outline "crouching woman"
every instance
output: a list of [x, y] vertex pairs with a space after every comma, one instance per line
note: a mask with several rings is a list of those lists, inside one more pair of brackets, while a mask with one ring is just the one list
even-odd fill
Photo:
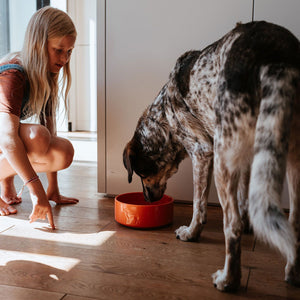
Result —
[[[57, 178], [57, 171], [67, 168], [73, 160], [74, 151], [71, 143], [67, 140], [56, 136], [55, 115], [58, 107], [59, 83], [59, 72], [62, 70], [64, 96], [65, 104], [70, 87], [70, 58], [76, 39], [76, 29], [70, 17], [63, 11], [50, 7], [46, 7], [37, 11], [30, 19], [25, 35], [24, 44], [20, 53], [15, 53], [0, 64], [0, 185], [1, 189], [0, 208], [0, 215], [8, 215], [18, 212], [12, 205], [21, 202], [21, 195], [17, 195], [14, 183], [14, 175], [19, 175], [30, 192], [33, 207], [29, 222], [47, 218], [51, 227], [55, 228], [52, 212], [49, 200], [54, 201], [58, 204], [69, 203], [78, 203], [77, 199], [65, 197], [60, 195]], [[47, 172], [48, 184], [47, 192], [45, 191], [37, 174], [40, 172]], [[34, 116], [40, 120], [40, 124], [21, 123], [20, 120]]]

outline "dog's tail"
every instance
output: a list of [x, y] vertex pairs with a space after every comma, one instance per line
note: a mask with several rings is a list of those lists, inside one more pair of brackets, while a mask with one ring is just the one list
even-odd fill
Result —
[[299, 80], [299, 72], [282, 64], [272, 65], [262, 67], [260, 72], [261, 94], [261, 100], [255, 134], [254, 151], [249, 190], [249, 211], [250, 219], [255, 233], [265, 241], [274, 246], [285, 256], [288, 262], [293, 262], [295, 258], [295, 234], [281, 208], [280, 207], [280, 201], [285, 175], [287, 154], [288, 150], [289, 135], [291, 124], [293, 103], [297, 94], [297, 87]]

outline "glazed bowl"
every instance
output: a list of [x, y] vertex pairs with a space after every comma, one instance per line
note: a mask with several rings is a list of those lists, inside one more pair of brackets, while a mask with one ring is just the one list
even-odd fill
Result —
[[151, 203], [145, 202], [144, 196], [142, 192], [135, 192], [129, 193], [121, 194], [115, 197], [115, 220], [119, 223], [126, 226], [136, 228], [146, 229], [147, 228], [152, 228], [164, 226], [172, 223], [173, 217], [173, 198], [169, 196], [165, 195], [158, 201]]

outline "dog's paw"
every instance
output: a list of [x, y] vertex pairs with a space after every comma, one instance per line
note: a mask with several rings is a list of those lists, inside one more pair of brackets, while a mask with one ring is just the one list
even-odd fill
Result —
[[214, 286], [219, 290], [223, 292], [233, 292], [237, 290], [239, 288], [240, 284], [240, 280], [233, 280], [223, 271], [225, 270], [219, 270], [212, 275], [213, 281]]
[[198, 236], [197, 232], [196, 234], [192, 232], [191, 233], [190, 227], [186, 226], [181, 226], [175, 231], [176, 237], [176, 238], [181, 240], [184, 241], [193, 241], [197, 240]]

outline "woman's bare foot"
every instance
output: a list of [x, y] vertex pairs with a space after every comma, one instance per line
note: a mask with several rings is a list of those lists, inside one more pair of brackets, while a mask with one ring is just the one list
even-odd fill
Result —
[[79, 202], [79, 200], [78, 199], [64, 196], [61, 195], [59, 191], [57, 179], [57, 172], [47, 173], [48, 182], [47, 195], [48, 201], [53, 201], [57, 204], [75, 204]]
[[9, 177], [1, 181], [0, 185], [1, 187], [1, 199], [6, 203], [10, 205], [21, 203], [22, 201], [21, 197], [18, 197], [17, 194], [14, 184], [14, 177], [12, 176], [13, 177]]
[[13, 207], [9, 205], [0, 198], [0, 216], [4, 216], [17, 213], [17, 210]]
[[57, 204], [76, 204], [80, 201], [78, 199], [69, 197], [63, 196], [58, 193], [47, 193], [47, 196], [49, 201], [53, 201]]

